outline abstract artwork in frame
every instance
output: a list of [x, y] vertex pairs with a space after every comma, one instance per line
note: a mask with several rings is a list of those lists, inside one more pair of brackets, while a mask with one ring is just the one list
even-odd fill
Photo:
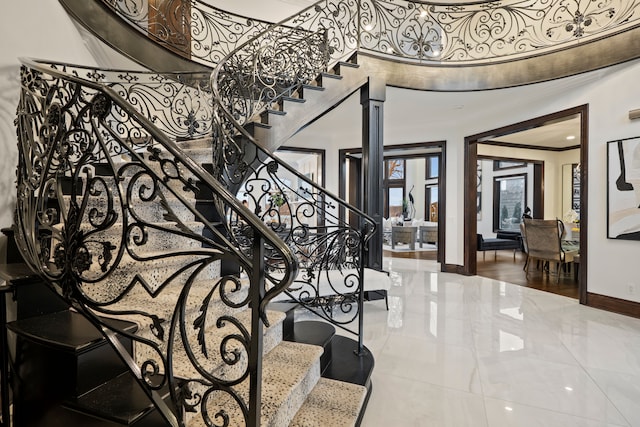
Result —
[[607, 237], [611, 239], [628, 240], [640, 240], [640, 137], [635, 137], [620, 140], [610, 141], [607, 144]]

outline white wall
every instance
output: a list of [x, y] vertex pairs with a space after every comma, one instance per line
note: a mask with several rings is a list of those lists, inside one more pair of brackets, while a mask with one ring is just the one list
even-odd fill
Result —
[[95, 65], [93, 58], [89, 53], [71, 20], [56, 0], [21, 0], [6, 2], [0, 17], [0, 38], [2, 45], [0, 52], [0, 150], [1, 154], [0, 159], [0, 227], [10, 226], [13, 222], [13, 212], [15, 205], [15, 178], [17, 159], [16, 131], [13, 123], [19, 98], [19, 57], [28, 57], [53, 60], [90, 65]]

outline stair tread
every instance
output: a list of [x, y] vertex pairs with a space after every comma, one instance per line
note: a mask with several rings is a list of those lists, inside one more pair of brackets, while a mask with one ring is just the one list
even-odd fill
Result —
[[[287, 425], [299, 409], [305, 397], [315, 386], [319, 377], [319, 358], [322, 352], [321, 347], [310, 345], [283, 341], [263, 358], [262, 398], [261, 403], [261, 426], [278, 426]], [[190, 427], [205, 427], [201, 416], [196, 416], [186, 424]], [[239, 420], [240, 415], [232, 410], [230, 414], [230, 426], [240, 426], [245, 424], [235, 424]], [[243, 397], [248, 397], [248, 379], [237, 387]], [[296, 403], [295, 399], [301, 399]]]
[[358, 343], [350, 338], [339, 335], [335, 335], [332, 340], [332, 361], [323, 373], [323, 377], [334, 379], [360, 385], [367, 387], [370, 385], [370, 379], [374, 366], [374, 359], [370, 351], [365, 347], [364, 355], [358, 356], [355, 353], [358, 348]]
[[246, 128], [250, 128], [252, 126], [258, 128], [270, 129], [272, 126], [268, 124], [263, 123], [256, 121], [253, 121], [246, 123], [244, 127]]
[[367, 389], [362, 386], [325, 378], [321, 378], [308, 396], [300, 410], [298, 411], [289, 427], [322, 427], [326, 426], [339, 427], [352, 427], [357, 425], [359, 416], [367, 395]]
[[284, 111], [272, 109], [266, 109], [268, 110], [264, 110], [269, 114], [281, 116], [285, 116], [286, 114], [286, 112]]
[[[103, 342], [103, 336], [96, 327], [80, 314], [71, 310], [66, 310], [9, 322], [7, 326], [10, 330], [35, 341], [49, 346], [79, 353], [87, 351]], [[137, 328], [135, 324], [127, 321], [112, 319], [105, 319], [106, 323], [112, 325], [119, 330], [125, 330], [133, 333]]]
[[296, 98], [287, 96], [283, 96], [282, 99], [284, 101], [295, 103], [304, 103], [307, 101], [303, 98]]
[[[78, 410], [86, 411], [87, 413], [127, 425], [132, 424], [154, 409], [154, 405], [130, 372], [125, 372], [82, 396], [66, 403], [68, 407]], [[164, 399], [169, 395], [168, 389], [165, 385], [160, 394]]]
[[322, 78], [326, 77], [339, 80], [343, 78], [342, 76], [336, 74], [332, 74], [327, 72], [323, 72], [320, 74], [322, 77]]
[[343, 66], [351, 68], [359, 68], [360, 66], [359, 64], [351, 62], [345, 61], [340, 61], [338, 64], [341, 66]]
[[303, 84], [302, 86], [303, 90], [306, 89], [308, 89], [318, 91], [324, 91], [325, 89], [324, 87], [320, 86], [313, 85], [307, 84]]
[[[194, 366], [190, 362], [189, 358], [182, 347], [182, 341], [176, 337], [178, 341], [173, 353], [173, 372], [176, 377], [183, 378], [192, 378], [199, 377], [199, 374]], [[217, 343], [217, 339], [221, 340], [229, 336], [229, 332], [236, 332], [235, 326], [227, 323], [228, 330], [216, 325], [210, 325], [207, 329], [208, 338], [207, 342], [211, 348], [211, 343]], [[265, 337], [274, 338], [267, 333], [278, 330], [281, 331], [280, 327], [285, 317], [284, 313], [276, 312], [267, 312], [267, 316], [271, 322], [269, 327], [264, 330]], [[212, 356], [208, 365], [203, 358], [199, 360], [203, 368], [211, 372], [217, 372], [222, 368], [228, 367], [220, 359]], [[251, 315], [250, 310], [245, 310], [234, 315], [235, 319], [246, 328], [250, 330]], [[268, 353], [279, 344], [280, 340], [272, 340], [268, 342], [265, 338], [263, 351]], [[200, 358], [205, 357], [200, 354], [201, 350], [199, 347], [197, 349], [191, 348]], [[233, 342], [225, 348], [230, 352], [233, 347]], [[193, 346], [197, 343], [192, 339], [191, 342]], [[281, 332], [277, 332], [281, 336]]]
[[191, 149], [208, 147], [210, 148], [212, 146], [213, 140], [212, 136], [208, 135], [208, 136], [190, 139], [186, 139], [180, 140], [176, 142], [178, 146], [180, 146], [183, 150], [187, 149]]

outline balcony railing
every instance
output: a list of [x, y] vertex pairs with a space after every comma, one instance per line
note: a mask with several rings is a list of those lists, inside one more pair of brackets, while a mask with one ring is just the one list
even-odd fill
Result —
[[[610, 36], [638, 26], [640, 0], [607, 0], [598, 2], [586, 0], [514, 0], [444, 4], [432, 2], [393, 0], [321, 0], [282, 24], [315, 32], [332, 31], [332, 48], [342, 49], [348, 47], [391, 59], [430, 65], [466, 65], [508, 61], [545, 54]], [[200, 1], [184, 0], [161, 1], [145, 0], [100, 0], [145, 34], [184, 57], [212, 67], [232, 51], [269, 27], [270, 23], [222, 11]], [[314, 21], [309, 16], [318, 16]]]

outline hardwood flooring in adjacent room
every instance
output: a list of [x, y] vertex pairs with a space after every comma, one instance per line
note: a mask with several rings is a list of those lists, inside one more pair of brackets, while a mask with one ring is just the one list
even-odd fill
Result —
[[530, 266], [528, 278], [523, 270], [525, 255], [518, 251], [514, 261], [513, 251], [505, 251], [497, 251], [497, 258], [494, 258], [494, 252], [487, 251], [484, 262], [482, 252], [478, 252], [477, 265], [477, 275], [537, 289], [577, 299], [579, 297], [578, 286], [574, 271], [566, 272], [561, 272], [558, 283], [556, 283], [556, 278], [555, 273], [550, 275], [542, 270], [537, 269], [535, 265]]
[[386, 249], [382, 251], [384, 257], [405, 258], [415, 259], [432, 260], [436, 260], [437, 256], [437, 251], [433, 250], [429, 251], [391, 251]]
[[[513, 251], [497, 251], [497, 257], [494, 259], [494, 252], [489, 251], [485, 254], [485, 258], [483, 262], [483, 254], [479, 251], [477, 265], [477, 275], [549, 292], [573, 298], [579, 298], [578, 284], [574, 271], [562, 273], [557, 284], [555, 274], [552, 274], [550, 280], [548, 274], [531, 266], [528, 278], [523, 270], [525, 255], [518, 251], [514, 261]], [[414, 251], [392, 252], [384, 249], [383, 256], [387, 257], [436, 260], [436, 251]]]

